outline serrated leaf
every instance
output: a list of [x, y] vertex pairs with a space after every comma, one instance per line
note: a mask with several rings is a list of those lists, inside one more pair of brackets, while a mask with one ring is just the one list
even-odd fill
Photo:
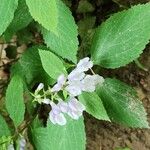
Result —
[[73, 120], [69, 118], [67, 118], [67, 123], [65, 126], [53, 125], [52, 123], [48, 122], [46, 128], [41, 127], [35, 128], [32, 127], [31, 130], [31, 134], [32, 140], [34, 145], [37, 150], [85, 150], [85, 135], [83, 118], [81, 118], [78, 120]]
[[40, 82], [38, 83], [42, 82], [48, 84], [54, 83], [53, 82], [53, 81], [49, 76], [44, 70], [42, 66], [41, 60], [39, 54], [38, 48], [46, 48], [44, 47], [38, 46], [34, 46], [34, 47], [27, 49], [23, 54], [19, 61], [19, 64], [17, 64], [13, 67], [13, 71], [14, 73], [19, 71], [23, 76], [25, 76], [27, 83], [30, 84], [34, 82]]
[[13, 120], [16, 127], [21, 124], [21, 123], [24, 119], [25, 108], [23, 94], [23, 82], [20, 76], [18, 75], [14, 75], [11, 80], [8, 86], [6, 93], [6, 107], [9, 114], [12, 120]]
[[56, 30], [58, 32], [52, 32], [50, 29], [50, 31], [46, 28], [47, 29], [42, 28], [42, 32], [44, 40], [48, 47], [50, 47], [51, 50], [62, 57], [72, 61], [72, 62], [76, 63], [77, 59], [76, 56], [78, 48], [78, 41], [77, 37], [78, 33], [77, 31], [77, 27], [69, 9], [65, 6], [62, 1], [58, 0], [56, 0], [57, 7], [58, 13], [58, 18], [55, 18], [58, 22]]
[[59, 75], [63, 74], [67, 74], [66, 70], [61, 60], [54, 54], [52, 52], [39, 49], [39, 54], [41, 59], [42, 65], [44, 69], [51, 78], [56, 79], [60, 76]]
[[99, 96], [94, 92], [91, 93], [86, 92], [82, 93], [79, 97], [79, 101], [86, 107], [86, 112], [87, 112], [96, 118], [101, 120], [105, 120], [110, 121], [110, 120], [105, 109], [101, 100]]
[[26, 2], [29, 8], [29, 10], [33, 18], [40, 23], [43, 27], [52, 32], [57, 32], [57, 31], [56, 27], [57, 29], [58, 19], [58, 15], [57, 0], [43, 0], [45, 1], [37, 0], [26, 0]]
[[6, 29], [11, 22], [14, 16], [14, 13], [16, 9], [18, 4], [18, 0], [0, 0], [0, 21], [1, 19], [0, 28], [0, 37], [2, 34]]
[[5, 136], [9, 136], [10, 135], [10, 131], [6, 122], [2, 116], [0, 114], [0, 137]]
[[13, 34], [19, 30], [27, 26], [32, 20], [32, 18], [29, 12], [28, 8], [26, 4], [26, 1], [24, 0], [18, 0], [18, 6], [15, 12], [13, 20], [7, 29], [5, 34], [11, 34], [12, 37], [12, 33]]
[[150, 37], [150, 3], [148, 3], [144, 5], [139, 5], [135, 6], [128, 10], [123, 11], [115, 14], [112, 16], [98, 28], [95, 34], [92, 45], [91, 50], [92, 59], [94, 60], [94, 63], [106, 68], [115, 68], [126, 65], [127, 64], [136, 59], [141, 54], [143, 49], [144, 49], [146, 44], [148, 44]]
[[97, 92], [101, 98], [103, 102], [109, 116], [111, 120], [124, 125], [126, 126], [133, 127], [145, 128], [149, 128], [148, 121], [147, 123], [146, 113], [143, 106], [141, 101], [138, 98], [134, 89], [125, 84], [118, 80], [114, 79], [111, 79], [107, 78], [109, 79], [105, 79], [104, 85], [98, 88]]

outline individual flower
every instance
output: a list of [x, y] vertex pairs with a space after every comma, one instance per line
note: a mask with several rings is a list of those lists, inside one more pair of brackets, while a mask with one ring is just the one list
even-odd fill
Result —
[[83, 79], [85, 77], [85, 73], [78, 70], [79, 69], [74, 69], [68, 76], [68, 83], [75, 81], [79, 81]]
[[13, 144], [9, 144], [11, 145], [8, 145], [7, 150], [15, 150]]
[[55, 124], [61, 125], [61, 126], [66, 124], [66, 118], [65, 118], [63, 113], [61, 111], [60, 107], [55, 104], [55, 103], [51, 101], [50, 104], [52, 108], [52, 109], [49, 114], [49, 118], [52, 123]]
[[77, 65], [77, 70], [81, 71], [82, 72], [88, 71], [89, 69], [93, 67], [93, 62], [89, 60], [91, 59], [88, 57], [84, 57], [86, 58], [81, 59]]
[[57, 92], [61, 90], [64, 85], [66, 81], [66, 78], [64, 74], [62, 74], [58, 77], [57, 82], [56, 84], [55, 84], [51, 90], [53, 92]]
[[50, 104], [50, 99], [46, 98], [45, 97], [42, 101], [42, 103], [46, 104]]
[[68, 104], [62, 100], [60, 99], [57, 105], [60, 109], [62, 111], [60, 112], [67, 113], [68, 111]]
[[69, 94], [72, 98], [73, 97], [80, 95], [82, 92], [82, 85], [81, 81], [72, 81], [74, 82], [69, 82], [69, 84], [65, 89]]
[[20, 150], [25, 150], [26, 144], [26, 140], [22, 137], [19, 141]]
[[96, 87], [98, 84], [102, 84], [104, 82], [104, 78], [98, 75], [86, 75], [86, 76], [82, 81], [82, 90], [88, 92], [94, 92], [96, 88]]
[[80, 116], [82, 116], [84, 109], [85, 111], [85, 106], [75, 98], [73, 97], [72, 96], [68, 102], [68, 108], [69, 106], [68, 111], [68, 113], [67, 114], [72, 118], [76, 120], [79, 119]]
[[40, 83], [37, 88], [36, 91], [37, 92], [38, 92], [44, 88], [44, 84], [42, 83]]

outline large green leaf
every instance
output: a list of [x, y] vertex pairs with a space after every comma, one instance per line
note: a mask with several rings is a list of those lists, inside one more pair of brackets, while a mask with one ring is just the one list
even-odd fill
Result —
[[6, 93], [6, 107], [9, 114], [11, 118], [14, 122], [15, 126], [17, 127], [24, 119], [25, 108], [23, 94], [23, 83], [22, 78], [18, 75], [14, 75], [11, 80], [8, 86]]
[[67, 123], [65, 126], [53, 125], [52, 123], [48, 122], [46, 128], [40, 127], [39, 127], [35, 125], [31, 127], [31, 133], [32, 141], [37, 150], [84, 150], [85, 148], [85, 135], [83, 118], [81, 118], [78, 120], [73, 120], [69, 118], [67, 119]]
[[45, 42], [50, 49], [54, 52], [62, 57], [72, 61], [72, 62], [76, 63], [77, 59], [76, 56], [78, 48], [78, 42], [77, 35], [78, 35], [77, 31], [77, 27], [69, 9], [64, 5], [62, 1], [58, 0], [54, 0], [57, 2], [58, 18], [56, 18], [58, 23], [55, 32], [50, 31], [46, 28], [45, 30], [43, 27], [42, 32]]
[[44, 69], [47, 73], [48, 75], [54, 79], [57, 79], [60, 74], [61, 76], [62, 72], [63, 74], [67, 74], [67, 73], [64, 66], [62, 62], [56, 55], [49, 51], [41, 50], [39, 48], [39, 54], [41, 59], [42, 65]]
[[27, 83], [32, 84], [30, 83], [37, 82], [42, 82], [47, 84], [51, 84], [53, 82], [51, 78], [49, 76], [44, 70], [42, 66], [41, 60], [39, 54], [38, 48], [46, 48], [42, 46], [34, 46], [34, 47], [27, 49], [20, 59], [18, 64], [17, 64], [13, 67], [13, 71], [14, 73], [19, 71], [20, 73], [21, 74], [25, 76]]
[[0, 35], [3, 33], [11, 22], [13, 18], [15, 10], [16, 10], [18, 4], [18, 0], [0, 0], [0, 22], [1, 20], [0, 27]]
[[109, 116], [111, 120], [122, 124], [126, 126], [132, 127], [149, 128], [148, 121], [147, 123], [146, 113], [143, 106], [141, 101], [138, 98], [134, 89], [133, 89], [127, 85], [118, 80], [114, 79], [108, 79], [110, 78], [106, 79], [105, 80], [104, 85], [100, 87], [99, 88], [97, 91], [103, 102]]
[[101, 100], [99, 96], [94, 92], [92, 93], [85, 92], [83, 93], [79, 96], [79, 100], [85, 105], [86, 109], [87, 112], [92, 115], [96, 118], [102, 120], [106, 120], [110, 121], [110, 120], [105, 109]]
[[32, 20], [32, 18], [28, 10], [28, 8], [26, 4], [26, 1], [24, 0], [19, 0], [18, 3], [19, 1], [18, 6], [16, 12], [15, 10], [14, 18], [13, 20], [9, 26], [6, 31], [7, 34], [11, 34], [11, 35], [21, 29], [27, 26]]
[[148, 3], [144, 5], [139, 5], [135, 6], [128, 10], [123, 11], [115, 14], [112, 16], [98, 28], [95, 34], [92, 45], [91, 50], [92, 59], [94, 60], [94, 63], [107, 68], [115, 68], [126, 65], [127, 64], [136, 59], [141, 54], [143, 49], [144, 49], [146, 44], [148, 44], [150, 37], [150, 3]]
[[7, 124], [2, 116], [0, 114], [0, 137], [5, 136], [6, 136], [10, 135], [10, 131]]

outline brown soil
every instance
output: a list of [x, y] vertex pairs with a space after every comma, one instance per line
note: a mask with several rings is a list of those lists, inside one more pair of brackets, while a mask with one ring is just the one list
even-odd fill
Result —
[[[87, 143], [87, 150], [115, 150], [118, 148], [123, 148], [127, 147], [133, 150], [150, 150], [150, 130], [146, 129], [136, 129], [126, 128], [116, 124], [103, 121], [99, 121], [90, 116], [86, 116], [86, 121]], [[149, 71], [146, 71], [148, 72], [142, 70], [137, 66], [133, 63], [127, 66], [120, 69], [114, 70], [103, 70], [105, 76], [114, 76], [118, 79], [127, 83], [128, 84], [133, 86], [137, 90], [138, 94], [144, 105], [146, 109], [148, 116], [148, 121], [150, 122], [150, 69], [150, 45], [144, 52], [141, 57], [140, 61]]]

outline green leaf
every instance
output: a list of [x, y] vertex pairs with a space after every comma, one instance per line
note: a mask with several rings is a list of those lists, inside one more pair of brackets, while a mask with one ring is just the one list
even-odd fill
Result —
[[106, 120], [110, 121], [110, 120], [105, 109], [101, 100], [99, 96], [94, 92], [91, 93], [85, 92], [83, 93], [79, 96], [79, 101], [83, 104], [85, 105], [86, 109], [87, 112], [96, 118], [102, 120]]
[[114, 79], [110, 79], [108, 78], [107, 80], [106, 78], [103, 86], [99, 87], [97, 91], [103, 102], [109, 116], [111, 120], [122, 124], [126, 126], [133, 127], [145, 128], [149, 128], [148, 121], [147, 123], [146, 113], [143, 106], [141, 101], [138, 98], [136, 94], [136, 91], [124, 83], [121, 82], [121, 81]]
[[6, 93], [6, 107], [9, 114], [12, 120], [13, 120], [16, 127], [21, 124], [21, 123], [24, 119], [25, 108], [23, 96], [23, 82], [20, 76], [18, 75], [14, 75], [11, 80], [8, 86]]
[[39, 49], [39, 54], [41, 59], [42, 65], [44, 69], [47, 73], [48, 75], [54, 79], [57, 79], [60, 74], [61, 76], [62, 72], [63, 74], [67, 74], [67, 73], [63, 64], [61, 60], [54, 54], [52, 52]]
[[26, 2], [29, 8], [29, 10], [33, 18], [37, 21], [45, 28], [50, 31], [55, 33], [56, 32], [57, 34], [58, 15], [58, 8], [57, 4], [58, 0], [44, 0], [44, 2], [40, 0], [26, 0]]
[[139, 56], [147, 43], [148, 44], [150, 37], [150, 3], [148, 3], [144, 5], [139, 5], [135, 6], [128, 10], [123, 11], [115, 14], [112, 16], [98, 28], [95, 34], [92, 45], [91, 50], [92, 60], [93, 58], [94, 63], [106, 68], [115, 68], [126, 65], [127, 64], [139, 57]]
[[2, 34], [6, 29], [11, 22], [14, 16], [14, 13], [16, 9], [18, 4], [18, 0], [0, 0], [0, 21], [1, 19], [0, 28], [0, 37]]
[[[58, 0], [54, 0], [56, 1], [58, 14], [58, 18], [54, 17], [53, 18], [57, 19], [58, 24], [57, 25], [55, 33], [50, 30], [42, 28], [42, 32], [44, 40], [48, 47], [50, 47], [51, 50], [62, 57], [72, 61], [72, 62], [76, 63], [77, 62], [76, 53], [77, 55], [78, 45], [78, 41], [77, 37], [78, 33], [77, 31], [77, 27], [69, 9], [65, 6], [62, 1]], [[50, 18], [49, 20], [51, 21]], [[51, 14], [52, 16], [52, 13]]]
[[38, 48], [46, 48], [42, 46], [34, 46], [34, 47], [27, 49], [23, 54], [19, 61], [19, 64], [17, 64], [13, 67], [13, 71], [14, 73], [19, 71], [20, 73], [20, 74], [24, 75], [28, 84], [30, 84], [34, 82], [40, 82], [38, 83], [42, 82], [47, 84], [51, 84], [53, 81], [49, 76], [44, 70], [42, 66], [41, 60], [39, 54]]
[[24, 0], [19, 0], [18, 6], [16, 11], [15, 12], [13, 21], [11, 23], [7, 29], [5, 34], [10, 34], [10, 32], [12, 37], [12, 33], [13, 34], [19, 30], [22, 29], [28, 25], [32, 20], [32, 18], [28, 10], [28, 8], [26, 4], [26, 1]]
[[69, 118], [67, 120], [67, 124], [64, 126], [54, 125], [51, 123], [49, 121], [46, 128], [40, 127], [35, 128], [35, 124], [31, 129], [31, 133], [32, 141], [37, 150], [84, 150], [85, 148], [85, 135], [83, 118], [81, 118], [78, 120], [73, 120]]
[[0, 114], [0, 137], [5, 136], [9, 136], [10, 135], [10, 131], [6, 122], [2, 116]]

